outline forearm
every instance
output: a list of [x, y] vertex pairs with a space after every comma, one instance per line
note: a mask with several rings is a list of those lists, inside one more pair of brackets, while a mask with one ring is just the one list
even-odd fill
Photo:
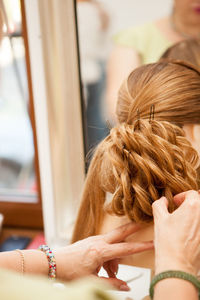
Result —
[[34, 274], [38, 274], [48, 276], [48, 269], [49, 271], [48, 261], [45, 254], [41, 251], [37, 250], [22, 250], [21, 252], [22, 252], [24, 257], [24, 261], [23, 262], [23, 258], [18, 251], [9, 251], [0, 253], [0, 268], [4, 268], [12, 270], [17, 272], [22, 273], [24, 268], [24, 273]]
[[154, 292], [154, 300], [178, 300], [176, 299], [186, 300], [190, 299], [191, 300], [198, 300], [198, 292], [194, 285], [191, 283], [182, 279], [173, 278], [169, 278], [160, 281], [155, 285]]
[[[154, 286], [154, 300], [169, 300], [167, 299], [174, 300], [178, 299], [185, 300], [198, 300], [198, 292], [195, 286], [198, 286], [198, 282], [195, 277], [200, 269], [199, 263], [200, 259], [200, 236], [199, 232], [200, 224], [200, 195], [195, 191], [189, 191], [181, 195], [181, 193], [179, 196], [183, 203], [181, 206], [172, 213], [168, 213], [168, 202], [166, 198], [162, 197], [152, 205], [154, 218], [154, 237], [155, 259], [155, 273], [158, 277], [153, 280], [151, 284], [151, 293]], [[169, 271], [159, 276], [158, 274], [165, 272], [165, 271]], [[164, 279], [165, 276], [172, 276], [172, 277]], [[159, 278], [161, 280], [156, 283]]]
[[[49, 263], [46, 255], [43, 251], [39, 250], [21, 250], [19, 251], [12, 251], [0, 252], [0, 268], [9, 269], [20, 273], [27, 274], [33, 274], [42, 275], [48, 277], [49, 273]], [[70, 244], [69, 246], [53, 250], [54, 255], [56, 264], [56, 278], [63, 281], [69, 281], [75, 279], [84, 275], [90, 275], [90, 271], [86, 274], [81, 272], [81, 268], [84, 263], [79, 258], [78, 254], [81, 253], [81, 249], [77, 248]], [[76, 267], [76, 265], [80, 266], [80, 269]], [[76, 256], [78, 258], [76, 261]]]

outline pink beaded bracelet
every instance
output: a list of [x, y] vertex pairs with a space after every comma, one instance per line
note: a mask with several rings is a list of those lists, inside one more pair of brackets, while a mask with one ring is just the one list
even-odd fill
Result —
[[48, 275], [50, 279], [56, 279], [56, 263], [55, 258], [50, 248], [46, 245], [40, 245], [38, 249], [44, 252], [47, 257], [48, 261], [49, 269], [49, 273]]

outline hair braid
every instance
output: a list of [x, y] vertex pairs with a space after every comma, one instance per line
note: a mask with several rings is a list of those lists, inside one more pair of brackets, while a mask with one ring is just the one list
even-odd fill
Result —
[[[184, 136], [183, 130], [177, 126], [164, 121], [161, 122], [141, 120], [135, 122], [131, 125], [123, 124], [111, 130], [109, 143], [104, 154], [108, 158], [107, 163], [107, 167], [113, 170], [115, 189], [111, 204], [108, 209], [117, 215], [126, 215], [132, 220], [139, 222], [147, 222], [152, 220], [152, 212], [151, 203], [163, 195], [169, 199], [169, 208], [172, 212], [175, 208], [172, 199], [174, 195], [185, 190], [197, 188], [197, 177], [196, 172], [198, 157], [196, 152]], [[107, 179], [102, 177], [101, 183]]]
[[[130, 125], [123, 123], [112, 129], [109, 135], [99, 144], [92, 160], [90, 166], [86, 181], [81, 204], [73, 235], [73, 242], [91, 235], [98, 234], [102, 223], [105, 209], [114, 214], [119, 216], [126, 215], [131, 220], [138, 222], [149, 222], [153, 220], [152, 211], [152, 203], [162, 196], [166, 196], [169, 201], [169, 210], [173, 211], [175, 208], [173, 204], [173, 196], [178, 193], [191, 189], [197, 189], [197, 172], [198, 154], [192, 147], [185, 137], [182, 129], [175, 125], [165, 121], [155, 121], [139, 120]], [[105, 206], [105, 195], [108, 192], [113, 194], [111, 202]]]

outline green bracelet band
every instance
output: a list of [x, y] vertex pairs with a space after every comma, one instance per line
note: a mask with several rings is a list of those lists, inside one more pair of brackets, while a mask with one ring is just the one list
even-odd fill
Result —
[[170, 270], [163, 272], [156, 275], [152, 280], [150, 285], [149, 292], [151, 299], [153, 299], [154, 291], [154, 286], [161, 280], [168, 278], [177, 278], [185, 280], [190, 282], [198, 289], [199, 297], [200, 300], [200, 281], [194, 276], [188, 273], [182, 271], [176, 270]]

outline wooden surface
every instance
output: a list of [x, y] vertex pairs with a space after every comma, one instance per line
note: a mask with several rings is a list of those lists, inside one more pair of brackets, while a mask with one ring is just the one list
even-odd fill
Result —
[[32, 239], [37, 235], [44, 232], [41, 230], [31, 230], [22, 228], [18, 228], [6, 227], [5, 228], [4, 227], [0, 233], [0, 243], [1, 243], [7, 238], [12, 235], [17, 235], [29, 237]]

